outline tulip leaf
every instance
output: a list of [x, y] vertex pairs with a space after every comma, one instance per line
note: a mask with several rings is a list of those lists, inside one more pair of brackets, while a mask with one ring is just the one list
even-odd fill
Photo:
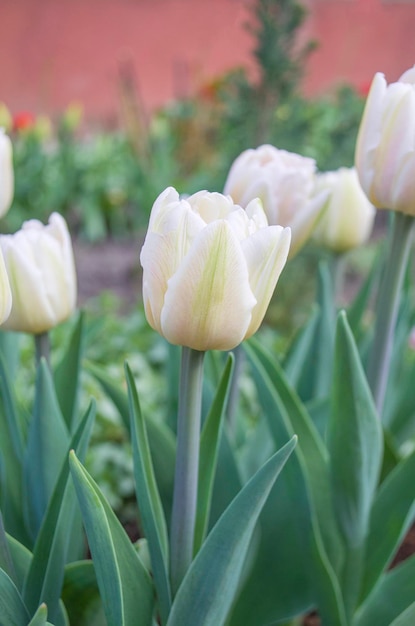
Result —
[[[261, 538], [256, 559], [235, 607], [232, 626], [236, 626], [243, 621], [248, 626], [276, 621], [288, 615], [304, 612], [313, 602], [318, 604], [320, 612], [331, 625], [345, 623], [338, 581], [333, 567], [337, 568], [342, 557], [341, 546], [330, 498], [330, 489], [328, 467], [328, 456], [320, 437], [294, 390], [290, 386], [280, 366], [255, 339], [244, 343], [252, 368], [252, 374], [258, 390], [258, 396], [277, 447], [283, 438], [296, 432], [300, 439], [292, 459], [281, 478], [273, 488], [273, 499], [267, 503], [261, 516]], [[284, 541], [276, 542], [274, 537], [284, 536]], [[279, 591], [277, 601], [275, 597], [275, 588]], [[272, 506], [271, 502], [278, 502], [278, 506]]]
[[4, 529], [3, 520], [0, 511], [0, 567], [11, 579], [18, 587], [17, 577], [13, 561], [11, 556], [10, 549], [8, 543], [6, 534]]
[[13, 565], [13, 569], [14, 573], [13, 580], [20, 591], [23, 589], [25, 579], [29, 570], [32, 558], [32, 553], [21, 543], [9, 535], [7, 537], [8, 548]]
[[369, 533], [366, 543], [365, 563], [361, 599], [365, 599], [390, 561], [413, 521], [415, 510], [415, 491], [414, 486], [415, 464], [415, 451], [409, 456], [401, 461], [387, 477], [381, 485], [374, 501], [371, 513]]
[[[173, 483], [174, 478], [176, 445], [175, 438], [171, 430], [163, 423], [145, 416], [146, 427], [156, 480], [163, 505], [167, 522], [169, 524], [172, 505]], [[87, 368], [97, 380], [118, 411], [128, 432], [130, 432], [129, 413], [129, 406], [127, 394], [119, 388], [104, 371], [94, 365], [88, 364]]]
[[27, 502], [26, 509], [28, 524], [34, 538], [36, 537], [40, 527], [68, 448], [69, 438], [68, 431], [59, 406], [49, 368], [46, 362], [42, 357], [37, 370], [34, 407], [32, 420], [29, 426], [28, 439], [24, 465], [25, 490]]
[[338, 523], [346, 545], [344, 571], [342, 579], [342, 586], [349, 612], [353, 610], [358, 598], [363, 562], [364, 541], [369, 528], [369, 517], [380, 474], [383, 448], [383, 436], [382, 429], [354, 340], [344, 312], [339, 314], [337, 327], [331, 413], [329, 422], [328, 443], [331, 461], [331, 473], [333, 500]]
[[13, 388], [11, 383], [8, 369], [5, 365], [2, 357], [0, 357], [0, 391], [2, 404], [0, 408], [0, 451], [1, 455], [0, 474], [0, 505], [6, 530], [13, 532], [14, 536], [28, 545], [30, 541], [22, 514], [23, 488], [22, 463], [23, 453], [23, 434], [21, 426], [21, 417], [17, 408]]
[[56, 368], [54, 375], [54, 380], [56, 392], [61, 410], [69, 431], [72, 433], [76, 414], [81, 361], [82, 357], [84, 344], [83, 321], [83, 314], [81, 312], [71, 334], [67, 348], [62, 359]]
[[412, 626], [415, 622], [415, 602], [414, 602], [392, 622], [390, 626]]
[[79, 626], [106, 626], [106, 622], [98, 587], [96, 577], [94, 566], [92, 560], [85, 560], [71, 563], [66, 566], [62, 598], [69, 617], [70, 623]]
[[0, 615], [1, 623], [8, 626], [26, 626], [30, 620], [30, 617], [28, 611], [18, 590], [11, 579], [4, 570], [0, 569]]
[[225, 414], [234, 364], [234, 355], [229, 355], [210, 410], [205, 420], [201, 434], [200, 441], [199, 475], [198, 482], [198, 498], [194, 545], [194, 554], [198, 552], [205, 538], [209, 522], [214, 481], [221, 438], [221, 428]]
[[297, 388], [300, 398], [305, 402], [320, 397], [324, 397], [329, 393], [331, 382], [331, 364], [333, 356], [334, 334], [335, 326], [334, 322], [335, 318], [333, 283], [327, 263], [320, 263], [318, 275], [318, 317], [315, 323], [313, 340], [308, 351], [303, 355], [304, 363], [302, 375], [298, 380]]
[[382, 576], [378, 583], [369, 596], [359, 609], [356, 614], [353, 626], [389, 626], [404, 612], [414, 603], [415, 593], [415, 555], [413, 555]]
[[42, 601], [47, 604], [50, 618], [54, 623], [62, 617], [59, 603], [70, 541], [73, 521], [76, 510], [76, 501], [73, 486], [69, 480], [69, 465], [68, 458], [69, 450], [76, 450], [81, 458], [85, 458], [95, 414], [95, 406], [93, 402], [78, 425], [66, 452], [63, 457], [59, 475], [36, 541], [30, 567], [25, 580], [23, 595], [29, 610], [34, 611]]
[[94, 481], [76, 458], [75, 454], [71, 451], [70, 462], [72, 475], [82, 513], [104, 609], [109, 626], [147, 626], [151, 623], [153, 608], [153, 586], [149, 575], [124, 530]]
[[173, 603], [167, 626], [182, 626], [187, 623], [196, 626], [222, 626], [225, 622], [234, 599], [245, 559], [259, 515], [279, 474], [295, 446], [297, 437], [293, 437], [283, 448], [273, 455], [243, 488], [225, 511], [209, 534], [184, 578]]
[[28, 626], [46, 626], [49, 624], [47, 620], [48, 614], [47, 607], [45, 603], [41, 604], [36, 612], [33, 617], [28, 624]]
[[165, 518], [154, 473], [145, 424], [140, 407], [134, 378], [127, 363], [125, 368], [130, 406], [131, 424], [131, 432], [134, 466], [134, 473], [138, 503], [145, 536], [147, 540], [151, 558], [152, 571], [159, 601], [161, 622], [166, 623], [171, 604], [171, 591], [168, 573], [168, 538]]
[[295, 336], [289, 347], [284, 359], [284, 369], [287, 379], [293, 387], [297, 387], [301, 379], [305, 374], [305, 367], [308, 362], [307, 357], [311, 352], [317, 330], [320, 315], [320, 311], [318, 307], [314, 307], [310, 316], [306, 323], [300, 329]]

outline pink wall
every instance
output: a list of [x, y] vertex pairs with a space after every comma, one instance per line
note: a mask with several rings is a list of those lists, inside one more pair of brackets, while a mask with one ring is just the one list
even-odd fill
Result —
[[[244, 64], [252, 70], [250, 51], [252, 43], [244, 27], [247, 16], [247, 0], [0, 0], [0, 98], [15, 112], [22, 109], [52, 113], [60, 110], [74, 100], [83, 102], [88, 117], [115, 118], [118, 109], [117, 68], [121, 59], [131, 59], [145, 104], [150, 108], [160, 105], [176, 96], [190, 92], [227, 69]], [[318, 93], [331, 87], [335, 82], [348, 81], [360, 86], [366, 85], [376, 71], [383, 71], [391, 81], [415, 63], [415, 0], [307, 0], [311, 12], [302, 36], [317, 39], [321, 45], [309, 61], [303, 89], [308, 93]]]

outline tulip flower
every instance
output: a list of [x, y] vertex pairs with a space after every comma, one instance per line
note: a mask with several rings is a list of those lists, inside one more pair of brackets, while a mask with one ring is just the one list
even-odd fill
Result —
[[230, 350], [255, 333], [261, 323], [288, 254], [291, 232], [277, 225], [269, 226], [264, 212], [258, 199], [249, 203], [245, 210], [233, 203], [232, 199], [221, 194], [201, 191], [181, 201], [175, 188], [167, 188], [157, 199], [152, 209], [148, 230], [140, 258], [143, 268], [143, 293], [146, 315], [150, 325], [171, 343], [203, 351], [211, 349]]
[[0, 245], [10, 282], [13, 302], [10, 315], [2, 327], [6, 329], [36, 334], [42, 334], [70, 316], [76, 305], [76, 275], [71, 241], [65, 220], [58, 213], [52, 213], [47, 226], [36, 220], [31, 220], [24, 223], [22, 229], [13, 235], [0, 235]]
[[415, 66], [403, 74], [397, 82], [387, 85], [384, 75], [378, 72], [374, 77], [367, 100], [357, 139], [355, 162], [361, 185], [372, 204], [380, 209], [390, 209], [396, 212], [393, 223], [387, 261], [378, 296], [377, 311], [373, 343], [368, 365], [368, 379], [378, 410], [381, 415], [385, 397], [401, 291], [415, 224]]
[[375, 74], [369, 93], [358, 135], [355, 161], [361, 185], [373, 205], [380, 209], [387, 208], [415, 216], [415, 67], [403, 73], [398, 82], [387, 85], [384, 75], [380, 73]]
[[316, 196], [314, 192], [316, 164], [314, 160], [297, 154], [278, 149], [270, 145], [263, 145], [258, 148], [246, 150], [237, 157], [230, 169], [223, 192], [232, 196], [232, 200], [245, 208], [252, 199], [258, 197], [262, 202], [269, 224], [277, 224], [291, 228], [292, 240], [290, 251], [290, 257], [294, 256], [310, 237], [328, 194], [324, 191]]
[[4, 216], [9, 209], [13, 198], [14, 180], [12, 154], [12, 145], [10, 140], [1, 127], [0, 129], [0, 217]]
[[330, 195], [325, 205], [313, 235], [314, 240], [325, 247], [335, 252], [342, 253], [359, 246], [366, 242], [372, 232], [375, 210], [361, 188], [355, 168], [341, 168], [336, 171], [317, 174], [316, 191], [325, 189], [329, 191]]

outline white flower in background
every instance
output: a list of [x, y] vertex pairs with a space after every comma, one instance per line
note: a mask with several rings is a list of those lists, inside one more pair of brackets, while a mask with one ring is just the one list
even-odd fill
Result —
[[10, 207], [13, 199], [14, 183], [13, 163], [12, 152], [12, 145], [9, 137], [5, 133], [4, 129], [0, 128], [0, 217], [2, 217], [6, 214]]
[[157, 199], [152, 209], [148, 230], [140, 257], [143, 268], [143, 293], [146, 315], [150, 325], [171, 343], [203, 351], [211, 349], [230, 350], [255, 333], [262, 321], [279, 277], [287, 258], [290, 241], [290, 231], [277, 225], [269, 226], [259, 199], [249, 203], [245, 210], [233, 203], [232, 199], [221, 194], [202, 191], [181, 200], [175, 188], [167, 188]]
[[373, 205], [380, 209], [390, 209], [415, 216], [415, 67], [403, 74], [397, 82], [387, 85], [384, 75], [378, 72], [374, 77], [367, 100], [358, 135], [355, 162], [361, 185]]
[[326, 191], [316, 196], [314, 192], [316, 165], [314, 160], [297, 154], [278, 149], [270, 145], [263, 145], [255, 149], [250, 149], [241, 153], [234, 162], [230, 169], [224, 188], [224, 193], [231, 195], [234, 202], [244, 207], [253, 199], [258, 197], [262, 202], [269, 224], [277, 224], [291, 228], [292, 240], [290, 251], [290, 257], [294, 256], [310, 237], [327, 196]]
[[76, 307], [77, 288], [76, 283], [76, 274], [71, 240], [64, 217], [54, 212], [50, 217], [48, 225], [44, 225], [38, 220], [26, 221], [18, 232], [12, 235], [0, 235], [0, 245], [9, 278], [13, 301], [10, 316], [2, 327], [12, 330], [36, 334], [45, 332], [69, 317]]
[[326, 189], [330, 194], [313, 234], [314, 240], [325, 247], [339, 253], [344, 252], [359, 246], [368, 240], [372, 231], [375, 214], [375, 209], [369, 201], [361, 188], [355, 168], [341, 168], [336, 171], [317, 174], [316, 192]]

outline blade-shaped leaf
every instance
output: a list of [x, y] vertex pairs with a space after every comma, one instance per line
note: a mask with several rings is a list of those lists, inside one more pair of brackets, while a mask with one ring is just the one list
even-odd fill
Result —
[[305, 366], [308, 361], [307, 357], [311, 352], [314, 342], [320, 315], [320, 311], [318, 307], [314, 307], [309, 318], [302, 328], [297, 333], [290, 345], [287, 353], [284, 359], [284, 370], [288, 380], [295, 388], [301, 379], [305, 374], [304, 370]]
[[47, 626], [48, 622], [47, 619], [48, 613], [46, 604], [42, 603], [44, 604], [41, 604], [31, 620], [30, 621], [28, 625], [29, 626]]
[[415, 594], [415, 556], [412, 556], [396, 567], [384, 574], [370, 595], [364, 603], [359, 609], [352, 626], [391, 626], [394, 620], [414, 602]]
[[94, 481], [82, 466], [72, 451], [70, 455], [71, 471], [82, 513], [89, 544], [95, 567], [98, 583], [105, 612], [109, 626], [147, 626], [151, 623], [153, 608], [153, 586], [149, 575], [124, 530]]
[[50, 618], [53, 622], [57, 621], [61, 613], [59, 602], [70, 540], [74, 515], [76, 508], [76, 499], [73, 490], [73, 486], [69, 480], [69, 465], [68, 458], [69, 450], [75, 449], [81, 458], [85, 458], [95, 414], [95, 404], [92, 402], [76, 429], [66, 452], [62, 460], [62, 466], [35, 544], [33, 556], [24, 587], [24, 597], [29, 610], [34, 611], [42, 601], [47, 604]]
[[390, 626], [413, 626], [415, 622], [415, 601], [403, 612], [394, 620]]
[[381, 485], [374, 501], [371, 513], [369, 534], [366, 543], [365, 565], [361, 596], [362, 601], [368, 595], [385, 568], [389, 563], [413, 520], [415, 512], [415, 491], [414, 487], [415, 465], [415, 451], [412, 454], [398, 464]]
[[29, 527], [35, 540], [39, 530], [67, 451], [69, 440], [68, 431], [57, 400], [49, 368], [45, 360], [41, 359], [37, 372], [35, 394], [35, 401], [33, 415], [29, 428], [28, 439], [24, 464], [26, 513]]
[[56, 392], [61, 410], [69, 431], [72, 433], [76, 414], [79, 386], [80, 368], [84, 344], [83, 321], [83, 315], [81, 311], [71, 335], [67, 348], [61, 361], [56, 368], [54, 375], [54, 380]]
[[229, 355], [210, 410], [205, 420], [200, 439], [199, 475], [198, 482], [198, 495], [197, 512], [194, 545], [194, 553], [196, 554], [203, 542], [208, 528], [214, 480], [221, 437], [221, 428], [225, 414], [234, 364], [234, 355]]
[[328, 435], [333, 501], [339, 526], [346, 544], [345, 557], [341, 583], [347, 614], [352, 615], [360, 594], [361, 577], [363, 572], [365, 540], [368, 531], [370, 512], [381, 470], [383, 446], [383, 432], [354, 340], [344, 312], [339, 315], [337, 329], [331, 410]]
[[70, 623], [77, 626], [106, 626], [106, 622], [98, 587], [94, 567], [91, 560], [80, 561], [69, 564], [65, 569], [65, 577], [62, 598], [69, 617]]
[[[163, 505], [168, 526], [169, 525], [172, 503], [173, 484], [175, 464], [176, 445], [175, 438], [171, 430], [164, 424], [145, 416], [146, 426], [156, 480]], [[102, 388], [117, 409], [128, 432], [130, 431], [129, 414], [129, 407], [127, 394], [118, 386], [117, 387], [105, 371], [95, 366], [88, 364], [87, 368], [100, 384]]]
[[125, 369], [130, 404], [131, 426], [131, 432], [134, 466], [134, 474], [138, 501], [141, 518], [151, 557], [152, 569], [160, 607], [160, 612], [162, 623], [166, 623], [171, 604], [171, 591], [168, 573], [168, 538], [165, 518], [154, 473], [145, 424], [140, 407], [134, 379], [127, 363]]
[[[305, 409], [294, 390], [290, 387], [279, 364], [254, 340], [245, 343], [259, 397], [276, 445], [286, 436], [298, 431], [299, 443], [289, 465], [273, 489], [278, 507], [267, 503], [261, 516], [261, 539], [256, 560], [248, 579], [242, 590], [232, 617], [232, 626], [237, 626], [244, 620], [247, 625], [265, 624], [305, 611], [312, 603], [318, 604], [320, 613], [332, 625], [345, 623], [337, 578], [333, 567], [341, 558], [342, 552], [330, 499], [327, 453]], [[284, 542], [273, 541], [280, 535], [284, 535]], [[274, 592], [277, 587], [280, 592], [277, 599]], [[326, 549], [331, 556], [328, 560]]]
[[182, 626], [187, 623], [196, 626], [222, 626], [225, 622], [236, 592], [243, 565], [258, 518], [272, 487], [280, 472], [295, 446], [297, 437], [293, 437], [285, 446], [274, 455], [267, 462], [242, 489], [215, 525], [189, 569], [176, 595], [168, 621], [168, 626]]
[[371, 506], [378, 481], [381, 467], [383, 444], [382, 429], [366, 379], [355, 343], [344, 313], [340, 313], [338, 320], [331, 414], [328, 442], [331, 460], [331, 469], [334, 503], [340, 527], [349, 546], [361, 545], [367, 533]]
[[29, 614], [25, 606], [22, 598], [14, 583], [6, 573], [4, 570], [0, 569], [0, 619], [2, 624], [9, 626], [21, 626], [25, 625], [29, 622], [30, 618]]

